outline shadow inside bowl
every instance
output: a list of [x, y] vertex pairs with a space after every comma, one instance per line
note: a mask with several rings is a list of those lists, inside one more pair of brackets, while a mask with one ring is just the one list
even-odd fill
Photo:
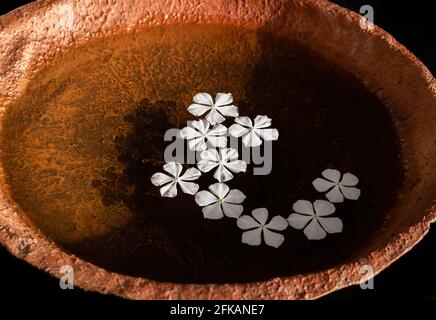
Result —
[[[29, 84], [25, 93], [6, 113], [2, 132], [3, 164], [11, 196], [33, 224], [58, 245], [77, 256], [111, 271], [158, 280], [185, 283], [222, 283], [255, 281], [322, 270], [357, 256], [378, 229], [395, 203], [397, 193], [404, 181], [398, 138], [385, 106], [355, 78], [337, 66], [299, 45], [263, 31], [250, 31], [221, 26], [179, 25], [149, 28], [96, 40], [68, 51], [36, 75]], [[241, 243], [241, 232], [234, 219], [206, 220], [191, 196], [180, 194], [174, 199], [162, 198], [150, 181], [151, 174], [161, 170], [164, 149], [169, 143], [162, 138], [168, 128], [181, 128], [194, 117], [186, 111], [196, 92], [232, 92], [241, 115], [253, 117], [259, 114], [269, 115], [280, 134], [279, 140], [273, 143], [273, 164], [271, 175], [253, 176], [251, 165], [247, 173], [238, 175], [227, 184], [247, 194], [244, 204], [245, 215], [259, 207], [267, 207], [271, 215], [289, 216], [294, 201], [323, 199], [324, 195], [315, 191], [311, 183], [326, 167], [357, 174], [362, 195], [358, 201], [347, 201], [336, 206], [336, 215], [343, 220], [344, 230], [321, 241], [308, 241], [302, 231], [291, 229], [284, 230], [286, 240], [279, 250], [265, 246], [251, 247]], [[204, 190], [213, 180], [203, 175], [199, 183]], [[230, 126], [233, 120], [228, 118], [224, 125]]]

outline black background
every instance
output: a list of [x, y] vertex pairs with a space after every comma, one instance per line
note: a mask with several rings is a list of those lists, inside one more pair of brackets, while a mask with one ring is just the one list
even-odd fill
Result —
[[[375, 278], [373, 290], [363, 290], [358, 286], [347, 288], [331, 294], [322, 299], [329, 300], [361, 299], [374, 300], [394, 298], [403, 299], [429, 299], [436, 300], [436, 230], [433, 226], [430, 233], [411, 251], [405, 255]], [[367, 4], [374, 8], [374, 22], [392, 35], [412, 52], [435, 74], [436, 70], [436, 48], [434, 20], [433, 16], [435, 12], [430, 5], [432, 1], [423, 0], [406, 2], [381, 0], [369, 0], [339, 1], [331, 1], [358, 13], [360, 6]], [[115, 301], [122, 300], [116, 297], [87, 292], [76, 288], [72, 290], [61, 290], [58, 280], [20, 260], [9, 254], [4, 248], [0, 246], [0, 292], [11, 301], [17, 299], [35, 298], [47, 300], [76, 299], [89, 303], [100, 301]], [[0, 15], [32, 1], [18, 1], [0, 0]]]

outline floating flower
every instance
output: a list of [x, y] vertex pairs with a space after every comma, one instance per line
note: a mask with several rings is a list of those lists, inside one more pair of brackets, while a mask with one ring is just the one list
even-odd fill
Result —
[[214, 102], [210, 94], [206, 93], [198, 93], [193, 97], [194, 104], [192, 104], [188, 107], [188, 111], [192, 114], [196, 116], [200, 116], [207, 112], [208, 112], [205, 118], [208, 121], [213, 125], [221, 123], [225, 120], [225, 116], [234, 117], [238, 117], [238, 108], [232, 104], [233, 102], [233, 98], [231, 93], [217, 93], [216, 97]]
[[221, 219], [224, 215], [228, 217], [237, 218], [242, 214], [243, 210], [241, 203], [245, 200], [246, 196], [239, 190], [235, 189], [230, 190], [230, 189], [225, 183], [216, 183], [209, 186], [210, 192], [205, 190], [198, 192], [195, 197], [195, 201], [199, 206], [203, 207], [202, 211], [205, 218], [210, 219]]
[[189, 140], [188, 145], [190, 150], [197, 151], [202, 151], [207, 149], [207, 141], [213, 147], [217, 147], [222, 148], [226, 147], [227, 143], [227, 128], [221, 124], [217, 124], [211, 128], [211, 126], [209, 122], [205, 120], [192, 121], [192, 127], [188, 126], [179, 131], [179, 135], [181, 138]]
[[319, 178], [315, 179], [312, 183], [316, 190], [320, 192], [324, 192], [331, 189], [326, 195], [326, 197], [329, 201], [337, 203], [344, 201], [344, 198], [353, 200], [357, 200], [360, 196], [361, 192], [358, 188], [355, 187], [359, 181], [357, 177], [350, 173], [345, 173], [341, 178], [341, 174], [338, 170], [332, 169], [327, 169], [322, 172], [322, 176], [327, 179]]
[[229, 129], [229, 134], [235, 137], [242, 137], [243, 144], [247, 147], [254, 147], [262, 145], [262, 139], [268, 141], [277, 140], [279, 135], [278, 130], [270, 128], [272, 120], [266, 116], [262, 115], [258, 115], [254, 120], [254, 126], [250, 118], [245, 116], [236, 118], [235, 120], [236, 124], [233, 124]]
[[319, 240], [324, 239], [327, 233], [338, 233], [342, 231], [343, 225], [341, 219], [334, 217], [325, 217], [335, 213], [335, 206], [331, 203], [325, 200], [316, 200], [313, 204], [309, 201], [305, 200], [298, 200], [293, 205], [293, 210], [297, 213], [292, 213], [287, 220], [292, 227], [296, 229], [304, 229], [304, 233], [309, 240]]
[[223, 182], [233, 179], [233, 174], [231, 173], [245, 172], [247, 166], [245, 162], [246, 161], [238, 160], [239, 156], [237, 150], [230, 148], [223, 148], [218, 151], [214, 149], [208, 149], [200, 153], [201, 160], [197, 163], [198, 168], [203, 172], [208, 172], [217, 167], [214, 176], [219, 182]]
[[187, 169], [183, 175], [180, 175], [182, 171], [182, 165], [177, 162], [170, 162], [164, 165], [163, 169], [172, 176], [170, 176], [160, 172], [154, 174], [151, 178], [151, 182], [156, 186], [162, 186], [160, 190], [161, 196], [166, 197], [175, 197], [177, 194], [177, 183], [184, 193], [193, 195], [199, 190], [199, 185], [188, 181], [192, 181], [198, 179], [202, 173], [198, 169], [192, 168]]
[[265, 208], [259, 208], [252, 211], [253, 218], [247, 215], [242, 216], [237, 220], [237, 224], [240, 229], [249, 230], [242, 234], [242, 242], [254, 246], [261, 245], [261, 239], [262, 233], [265, 243], [268, 245], [277, 248], [283, 243], [284, 239], [283, 235], [270, 230], [280, 231], [285, 230], [288, 226], [287, 220], [280, 216], [273, 217], [267, 225], [266, 223], [268, 216], [268, 210]]

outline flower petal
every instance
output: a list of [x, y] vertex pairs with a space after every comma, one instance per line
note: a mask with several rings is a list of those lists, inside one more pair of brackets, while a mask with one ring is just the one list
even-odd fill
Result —
[[205, 190], [202, 190], [195, 195], [195, 202], [200, 206], [206, 206], [213, 203], [217, 202], [217, 197], [210, 192]]
[[242, 243], [248, 244], [249, 245], [256, 246], [261, 244], [261, 229], [257, 228], [256, 229], [244, 232], [242, 235]]
[[247, 164], [244, 162], [246, 161], [238, 160], [237, 161], [229, 162], [224, 164], [224, 166], [230, 170], [232, 172], [237, 173], [242, 172], [246, 172]]
[[341, 182], [341, 185], [346, 186], [356, 186], [359, 181], [359, 179], [354, 175], [350, 173], [345, 173], [342, 178]]
[[190, 150], [193, 151], [203, 151], [207, 149], [207, 145], [204, 137], [200, 137], [202, 138], [196, 138], [189, 141], [188, 145]]
[[220, 123], [224, 121], [225, 121], [225, 117], [224, 117], [218, 112], [216, 108], [212, 108], [210, 112], [207, 114], [206, 119], [208, 121], [213, 125], [218, 124], [216, 123]]
[[177, 181], [174, 181], [170, 183], [161, 187], [160, 192], [161, 196], [164, 197], [175, 197], [177, 194]]
[[216, 179], [220, 182], [225, 182], [230, 180], [233, 178], [233, 174], [222, 164], [219, 164], [213, 176]]
[[360, 196], [361, 192], [360, 189], [353, 187], [340, 186], [340, 190], [341, 190], [343, 194], [346, 199], [355, 200], [357, 200]]
[[252, 122], [250, 118], [246, 116], [241, 116], [243, 117], [237, 117], [235, 120], [235, 122], [245, 127], [252, 128], [253, 126]]
[[304, 230], [304, 233], [309, 240], [320, 240], [324, 238], [325, 238], [326, 234], [325, 230], [321, 227], [317, 219], [312, 219], [312, 220], [307, 226]]
[[212, 106], [213, 104], [213, 100], [210, 94], [208, 93], [198, 93], [193, 97], [193, 101], [196, 103], [201, 104]]
[[225, 149], [220, 149], [220, 157], [223, 162], [229, 162], [238, 159], [239, 155], [237, 150], [232, 148], [223, 148]]
[[239, 217], [237, 221], [237, 226], [241, 229], [245, 230], [259, 227], [259, 223], [250, 216], [246, 215]]
[[208, 121], [201, 119], [202, 120], [192, 121], [192, 126], [196, 129], [197, 129], [199, 133], [203, 134], [207, 133], [210, 126], [210, 124]]
[[344, 198], [341, 192], [340, 191], [339, 186], [336, 185], [333, 189], [326, 194], [326, 197], [330, 202], [339, 203], [344, 201]]
[[335, 183], [321, 178], [316, 178], [312, 183], [315, 188], [318, 192], [324, 192], [326, 191], [335, 185]]
[[314, 205], [315, 211], [318, 216], [325, 216], [330, 215], [335, 212], [335, 207], [331, 202], [324, 200], [316, 200], [314, 203]]
[[184, 128], [179, 131], [179, 136], [184, 139], [192, 139], [197, 137], [201, 137], [202, 136], [200, 132], [199, 132], [193, 128], [188, 126]]
[[202, 211], [205, 219], [220, 219], [224, 217], [221, 207], [219, 203], [215, 203], [215, 204], [210, 205], [203, 208]]
[[294, 213], [292, 213], [288, 218], [287, 220], [292, 227], [299, 230], [304, 228], [308, 223], [309, 221], [313, 219], [313, 216], [305, 215]]
[[179, 177], [180, 174], [183, 168], [181, 164], [177, 162], [170, 162], [163, 165], [163, 169], [175, 177]]
[[259, 115], [255, 117], [254, 122], [254, 128], [266, 128], [271, 126], [271, 124], [272, 120], [268, 117], [265, 115]]
[[174, 178], [167, 175], [159, 172], [152, 175], [151, 180], [152, 184], [156, 186], [160, 186], [174, 180]]
[[327, 218], [319, 217], [318, 220], [322, 227], [329, 233], [337, 233], [342, 232], [343, 226], [342, 220], [336, 217]]
[[297, 200], [293, 205], [293, 207], [292, 207], [295, 212], [310, 215], [314, 215], [314, 211], [313, 206], [311, 202], [306, 200]]
[[241, 204], [245, 199], [246, 197], [240, 190], [236, 189], [232, 189], [227, 195], [224, 199], [224, 202], [229, 203], [237, 204]]
[[333, 182], [339, 182], [340, 178], [341, 175], [339, 171], [334, 169], [327, 169], [322, 172], [322, 176], [323, 176], [327, 179]]
[[218, 151], [212, 148], [207, 150], [206, 150], [201, 153], [200, 156], [201, 160], [207, 160], [211, 161], [218, 162], [220, 161], [220, 157]]
[[229, 188], [226, 184], [222, 183], [216, 183], [209, 186], [209, 190], [219, 199], [224, 199], [229, 192]]
[[215, 99], [215, 106], [217, 107], [227, 105], [233, 103], [233, 98], [231, 93], [217, 93]]
[[239, 218], [243, 211], [243, 206], [238, 204], [234, 204], [223, 202], [222, 204], [222, 208], [225, 215], [226, 216], [232, 218]]
[[223, 106], [217, 107], [218, 112], [219, 112], [223, 115], [229, 117], [238, 117], [239, 113], [238, 112], [238, 107], [237, 107], [234, 105], [229, 105], [227, 106]]
[[208, 132], [208, 137], [211, 136], [222, 136], [226, 135], [227, 131], [227, 127], [221, 124], [217, 124], [211, 128]]
[[233, 124], [233, 125], [229, 127], [228, 131], [231, 136], [236, 137], [240, 137], [248, 133], [249, 131], [249, 129], [245, 127], [240, 125], [241, 124]]
[[249, 131], [242, 139], [242, 141], [246, 147], [253, 147], [260, 146], [262, 143], [262, 141], [259, 136], [255, 131]]
[[198, 191], [199, 187], [199, 185], [195, 183], [191, 182], [188, 182], [180, 180], [178, 182], [183, 192], [187, 194], [194, 195]]
[[286, 219], [281, 216], [276, 216], [271, 219], [271, 221], [265, 226], [269, 229], [281, 231], [286, 229], [289, 225]]
[[199, 162], [198, 160], [197, 167], [203, 172], [208, 172], [210, 171], [217, 166], [218, 166], [218, 162], [216, 162], [208, 160], [200, 160]]
[[203, 172], [208, 172], [217, 166], [220, 160], [218, 152], [214, 149], [208, 149], [202, 152], [201, 152], [200, 156], [201, 160], [197, 162], [197, 167]]
[[273, 141], [278, 139], [279, 134], [277, 129], [258, 129], [254, 131], [256, 131], [260, 137], [266, 141]]
[[188, 107], [187, 111], [196, 116], [200, 116], [207, 112], [207, 111], [211, 110], [211, 106], [207, 106], [199, 104], [192, 104]]
[[261, 224], [264, 225], [266, 222], [268, 218], [268, 210], [265, 208], [256, 208], [258, 209], [254, 209], [252, 212], [253, 217]]
[[284, 240], [284, 236], [281, 234], [274, 232], [271, 231], [267, 229], [265, 229], [264, 228], [263, 233], [264, 240], [266, 244], [275, 248], [277, 248], [282, 244]]
[[181, 180], [186, 181], [190, 181], [198, 179], [201, 175], [201, 172], [196, 168], [192, 167], [192, 168], [187, 169], [183, 175], [179, 177], [179, 181]]
[[227, 145], [227, 137], [225, 136], [208, 136], [207, 139], [211, 146], [214, 147], [225, 148]]

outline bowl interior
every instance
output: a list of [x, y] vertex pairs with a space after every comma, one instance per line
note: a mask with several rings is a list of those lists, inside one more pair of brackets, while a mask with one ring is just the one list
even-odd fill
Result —
[[[398, 137], [385, 106], [353, 76], [299, 44], [260, 30], [247, 31], [233, 27], [213, 25], [174, 25], [139, 29], [134, 32], [108, 36], [71, 49], [35, 75], [26, 90], [5, 115], [1, 140], [4, 151], [1, 159], [12, 198], [35, 226], [58, 245], [77, 256], [111, 271], [158, 280], [185, 283], [220, 283], [253, 281], [318, 271], [356, 257], [379, 228], [395, 203], [397, 194], [404, 182]], [[315, 200], [325, 198], [313, 188], [312, 182], [325, 168], [335, 168], [342, 172], [350, 172], [359, 177], [362, 194], [358, 201], [347, 201], [336, 206], [336, 215], [343, 220], [344, 230], [321, 241], [308, 241], [302, 231], [288, 228], [284, 233], [286, 240], [279, 249], [264, 246], [251, 247], [241, 243], [241, 232], [234, 219], [206, 220], [192, 196], [180, 194], [174, 199], [162, 198], [150, 181], [151, 174], [162, 170], [164, 148], [170, 143], [162, 139], [167, 128], [183, 128], [188, 120], [196, 119], [186, 109], [197, 92], [232, 92], [241, 116], [269, 115], [280, 134], [279, 140], [273, 143], [273, 162], [271, 174], [264, 176], [253, 175], [251, 164], [246, 174], [239, 174], [227, 185], [245, 192], [244, 213], [260, 207], [267, 207], [271, 215], [281, 215], [286, 218], [292, 213], [292, 204], [299, 199]], [[199, 183], [203, 190], [214, 181], [204, 175]], [[234, 122], [229, 118], [222, 124], [229, 126]]]

